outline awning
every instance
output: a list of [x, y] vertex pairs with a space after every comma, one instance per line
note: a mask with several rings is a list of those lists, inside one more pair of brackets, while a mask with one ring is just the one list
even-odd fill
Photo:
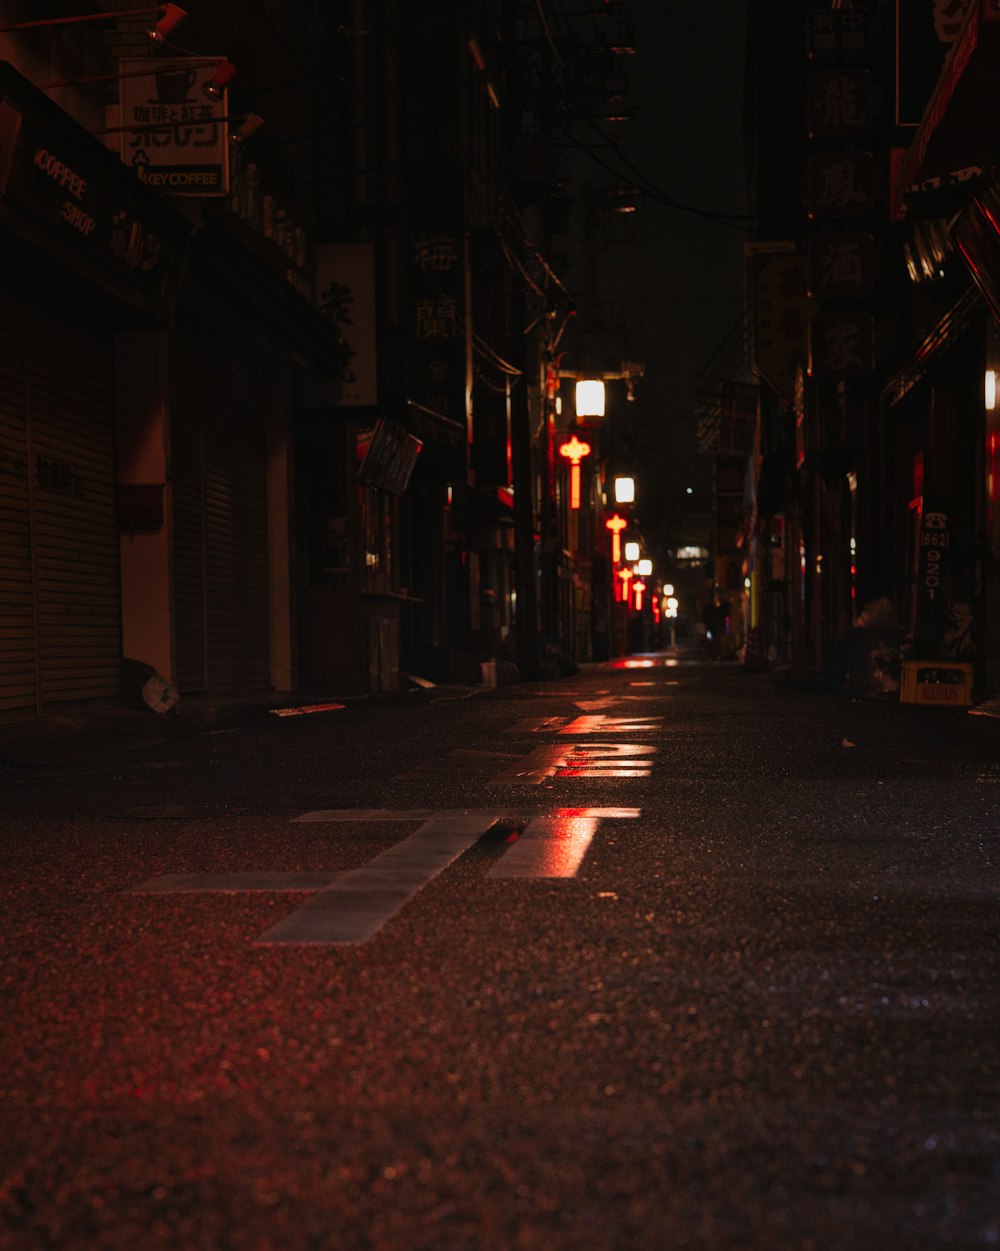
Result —
[[971, 284], [945, 313], [918, 347], [909, 361], [887, 381], [881, 392], [881, 403], [891, 407], [897, 404], [934, 369], [944, 353], [958, 343], [964, 333], [984, 311], [985, 305], [979, 283]]
[[1000, 67], [1000, 0], [973, 0], [965, 23], [948, 56], [915, 135], [894, 176], [891, 201], [892, 220], [902, 217], [915, 193], [929, 186], [948, 186], [987, 170], [1000, 154], [1000, 132], [987, 102], [994, 98]]
[[465, 424], [412, 400], [407, 400], [408, 424], [413, 433], [426, 442], [432, 443], [451, 451], [464, 452], [467, 437]]
[[972, 198], [952, 227], [951, 236], [964, 259], [974, 282], [996, 318], [1000, 321], [1000, 189], [991, 185]]
[[145, 324], [169, 326], [186, 259], [190, 223], [160, 196], [143, 185], [122, 161], [6, 62], [0, 62], [0, 242], [19, 257], [83, 283], [90, 298], [106, 299], [118, 315], [132, 325], [137, 313]]

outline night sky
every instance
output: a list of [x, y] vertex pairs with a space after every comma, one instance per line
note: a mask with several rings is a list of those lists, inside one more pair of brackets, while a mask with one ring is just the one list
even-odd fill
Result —
[[669, 205], [667, 199], [709, 213], [748, 213], [744, 136], [743, 55], [746, 0], [723, 0], [710, 6], [664, 4], [662, 0], [629, 0], [627, 8], [634, 25], [636, 54], [629, 58], [629, 81], [637, 119], [613, 132], [622, 138], [629, 163], [621, 169], [635, 184], [651, 183], [663, 198], [647, 193], [620, 232], [620, 241], [602, 257], [602, 284], [622, 301], [632, 358], [645, 361], [646, 373], [629, 420], [631, 441], [643, 464], [655, 463], [657, 478], [673, 496], [691, 485], [701, 489], [709, 482], [710, 458], [698, 453], [694, 434], [697, 376], [743, 311], [743, 231]]

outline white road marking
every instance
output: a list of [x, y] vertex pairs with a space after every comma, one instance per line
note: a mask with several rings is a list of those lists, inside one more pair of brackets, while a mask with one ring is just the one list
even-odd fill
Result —
[[357, 869], [344, 872], [268, 872], [182, 873], [157, 876], [123, 893], [134, 895], [193, 893], [293, 892], [312, 894], [312, 898], [260, 936], [254, 945], [267, 946], [318, 945], [358, 945], [368, 940], [419, 891], [495, 825], [504, 821], [524, 827], [486, 876], [495, 879], [546, 879], [575, 877], [602, 819], [638, 819], [641, 809], [624, 807], [569, 807], [528, 813], [521, 809], [466, 810], [452, 811], [365, 809], [323, 810], [299, 816], [295, 821], [345, 822], [425, 819], [417, 831]]
[[155, 877], [125, 892], [129, 894], [279, 892], [313, 892], [324, 889], [334, 881], [337, 875], [331, 872], [231, 872], [227, 873], [204, 873], [172, 874]]
[[507, 728], [506, 733], [519, 733], [558, 732], [561, 726], [566, 723], [567, 718], [559, 716], [550, 716], [524, 719]]
[[641, 810], [634, 808], [592, 808], [561, 808], [552, 813], [531, 817], [515, 843], [506, 850], [501, 860], [489, 870], [486, 877], [496, 879], [546, 879], [575, 877], [602, 819], [631, 819], [640, 817]]
[[574, 878], [600, 824], [600, 819], [593, 816], [574, 815], [568, 816], [536, 817], [530, 820], [517, 841], [506, 851], [501, 860], [489, 870], [486, 877], [503, 879], [522, 878]]
[[496, 811], [443, 811], [427, 819], [412, 835], [385, 851], [360, 868], [340, 874], [332, 884], [256, 939], [256, 946], [360, 944], [368, 940], [420, 890], [463, 853], [500, 818]]
[[657, 751], [655, 746], [640, 744], [556, 744], [539, 747], [490, 780], [494, 785], [537, 785], [553, 777], [645, 778], [651, 776], [651, 758]]
[[393, 809], [339, 809], [335, 810], [315, 810], [293, 818], [293, 822], [339, 822], [362, 821], [400, 821], [425, 820], [435, 814], [436, 809], [397, 810]]

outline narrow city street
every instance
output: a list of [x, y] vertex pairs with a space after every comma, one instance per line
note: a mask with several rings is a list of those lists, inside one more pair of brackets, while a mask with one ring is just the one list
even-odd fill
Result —
[[586, 667], [571, 678], [497, 688], [435, 687], [280, 717], [264, 706], [201, 721], [136, 712], [21, 741], [9, 730], [0, 741], [3, 798], [0, 1245], [5, 1251], [136, 1249], [156, 1251], [664, 1251], [675, 1248], [911, 1251], [1000, 1245], [1000, 949], [997, 938], [1000, 719], [878, 700], [851, 701], [678, 651]]

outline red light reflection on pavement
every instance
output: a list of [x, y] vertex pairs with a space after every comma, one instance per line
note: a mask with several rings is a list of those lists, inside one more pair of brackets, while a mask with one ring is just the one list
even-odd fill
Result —
[[578, 767], [568, 767], [559, 771], [559, 777], [568, 778], [646, 778], [651, 776], [651, 770], [638, 764], [627, 764], [614, 767], [604, 765], [600, 766], [591, 765]]
[[500, 879], [523, 878], [539, 878], [546, 879], [575, 877], [602, 819], [609, 817], [633, 818], [639, 815], [639, 809], [575, 808], [561, 808], [551, 815], [533, 817], [523, 828], [520, 839], [504, 853], [503, 857], [488, 873], [487, 877]]
[[614, 669], [646, 669], [660, 667], [678, 667], [681, 663], [674, 657], [644, 657], [640, 658], [634, 657], [620, 657], [608, 661], [608, 667]]
[[651, 776], [652, 756], [656, 755], [657, 747], [645, 744], [587, 744], [571, 743], [540, 747], [492, 778], [492, 784], [538, 785], [550, 778], [642, 778]]
[[507, 851], [500, 862], [491, 869], [489, 876], [501, 878], [529, 877], [534, 878], [563, 878], [574, 877], [599, 826], [598, 819], [580, 816], [567, 817], [534, 817], [525, 828], [518, 842]]
[[589, 714], [576, 717], [560, 729], [558, 733], [566, 735], [619, 733], [624, 734], [645, 734], [654, 733], [662, 729], [664, 720], [662, 716], [644, 717], [613, 717], [602, 714]]

